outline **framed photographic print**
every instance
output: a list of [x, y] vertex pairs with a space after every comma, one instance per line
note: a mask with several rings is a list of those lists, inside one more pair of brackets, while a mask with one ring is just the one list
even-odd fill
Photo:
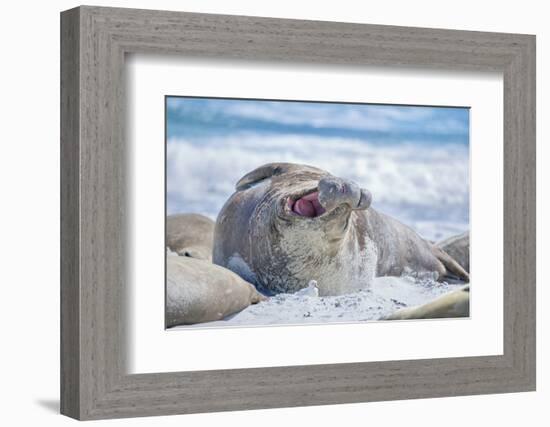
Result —
[[535, 390], [535, 36], [82, 6], [61, 14], [62, 221], [61, 412], [78, 420], [311, 405]]
[[[469, 108], [330, 103], [326, 102], [204, 98], [166, 96], [166, 167], [167, 251], [176, 257], [167, 257], [167, 326], [192, 325], [216, 326], [293, 324], [375, 320], [406, 306], [419, 304], [461, 288], [469, 281]], [[237, 286], [231, 281], [224, 281], [229, 287], [219, 287], [217, 273], [200, 270], [202, 279], [214, 273], [215, 284], [206, 283], [195, 289], [186, 270], [208, 268], [203, 261], [224, 267], [254, 286]], [[439, 317], [469, 316], [467, 298], [457, 311], [453, 297], [452, 311], [432, 314]], [[392, 217], [375, 210], [376, 205], [415, 226], [417, 233]], [[428, 242], [442, 240], [446, 251]], [[447, 256], [452, 251], [459, 260]]]

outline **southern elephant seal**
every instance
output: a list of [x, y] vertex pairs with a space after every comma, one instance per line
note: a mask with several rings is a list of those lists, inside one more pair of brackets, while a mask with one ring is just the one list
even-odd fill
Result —
[[437, 298], [430, 302], [420, 306], [404, 308], [381, 320], [398, 320], [421, 319], [446, 318], [468, 317], [470, 303], [469, 284], [457, 290], [452, 291]]
[[165, 322], [167, 327], [192, 324], [220, 320], [227, 316], [240, 311], [252, 304], [258, 303], [266, 298], [259, 294], [253, 285], [245, 281], [237, 275], [230, 271], [207, 261], [179, 256], [167, 256], [166, 261], [167, 274], [166, 289], [166, 303]]
[[236, 191], [225, 204], [217, 218], [214, 234], [213, 262], [234, 271], [262, 291], [270, 293], [295, 292], [307, 286], [312, 279], [318, 282], [319, 295], [339, 295], [368, 287], [374, 276], [399, 276], [407, 272], [433, 272], [440, 280], [452, 275], [467, 281], [469, 276], [454, 260], [438, 247], [425, 240], [410, 228], [370, 207], [371, 194], [350, 181], [335, 177], [323, 170], [310, 166], [287, 163], [272, 163], [260, 167], [242, 177], [236, 185]]
[[468, 272], [470, 272], [470, 243], [469, 230], [463, 233], [446, 239], [436, 244], [443, 250], [452, 257]]
[[211, 261], [212, 257], [214, 222], [209, 218], [199, 214], [187, 213], [167, 216], [166, 223], [166, 246], [172, 251], [181, 256], [184, 256]]

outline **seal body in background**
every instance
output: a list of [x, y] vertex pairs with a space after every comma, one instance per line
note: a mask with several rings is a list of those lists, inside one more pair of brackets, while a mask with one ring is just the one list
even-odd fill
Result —
[[173, 252], [181, 256], [211, 261], [212, 256], [214, 221], [209, 218], [199, 214], [191, 213], [184, 213], [167, 216], [166, 223], [166, 246]]

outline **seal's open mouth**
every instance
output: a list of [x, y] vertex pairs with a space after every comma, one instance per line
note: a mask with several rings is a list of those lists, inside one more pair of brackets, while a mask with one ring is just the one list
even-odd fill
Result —
[[288, 199], [288, 207], [291, 211], [300, 216], [313, 218], [321, 215], [327, 211], [321, 206], [318, 197], [320, 192], [316, 191], [299, 198], [295, 200], [291, 198]]

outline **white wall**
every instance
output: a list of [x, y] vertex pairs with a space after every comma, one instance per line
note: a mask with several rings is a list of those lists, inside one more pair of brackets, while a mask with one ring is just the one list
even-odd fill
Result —
[[[2, 329], [0, 358], [3, 368], [0, 381], [2, 408], [0, 416], [3, 425], [68, 425], [70, 420], [58, 415], [59, 305], [59, 184], [59, 11], [79, 4], [73, 1], [13, 2], [2, 4], [2, 43], [1, 84], [0, 164], [2, 204], [0, 208], [0, 247], [2, 296], [0, 313]], [[464, 0], [457, 2], [427, 1], [307, 1], [199, 0], [115, 1], [96, 1], [100, 5], [341, 21], [537, 34], [538, 76], [538, 219], [550, 217], [548, 192], [544, 184], [550, 173], [543, 169], [544, 160], [550, 160], [548, 147], [549, 127], [542, 119], [549, 117], [548, 76], [550, 72], [549, 28], [543, 1], [488, 2]], [[541, 426], [549, 423], [550, 381], [547, 359], [550, 336], [547, 325], [550, 315], [541, 302], [549, 300], [542, 269], [550, 254], [548, 246], [548, 222], [539, 221], [538, 257], [539, 261], [538, 322], [538, 393], [528, 393], [302, 408], [112, 421], [110, 425], [172, 425], [203, 426], [226, 425], [331, 425], [347, 423], [364, 425], [461, 426], [486, 422], [501, 426], [529, 425]]]

